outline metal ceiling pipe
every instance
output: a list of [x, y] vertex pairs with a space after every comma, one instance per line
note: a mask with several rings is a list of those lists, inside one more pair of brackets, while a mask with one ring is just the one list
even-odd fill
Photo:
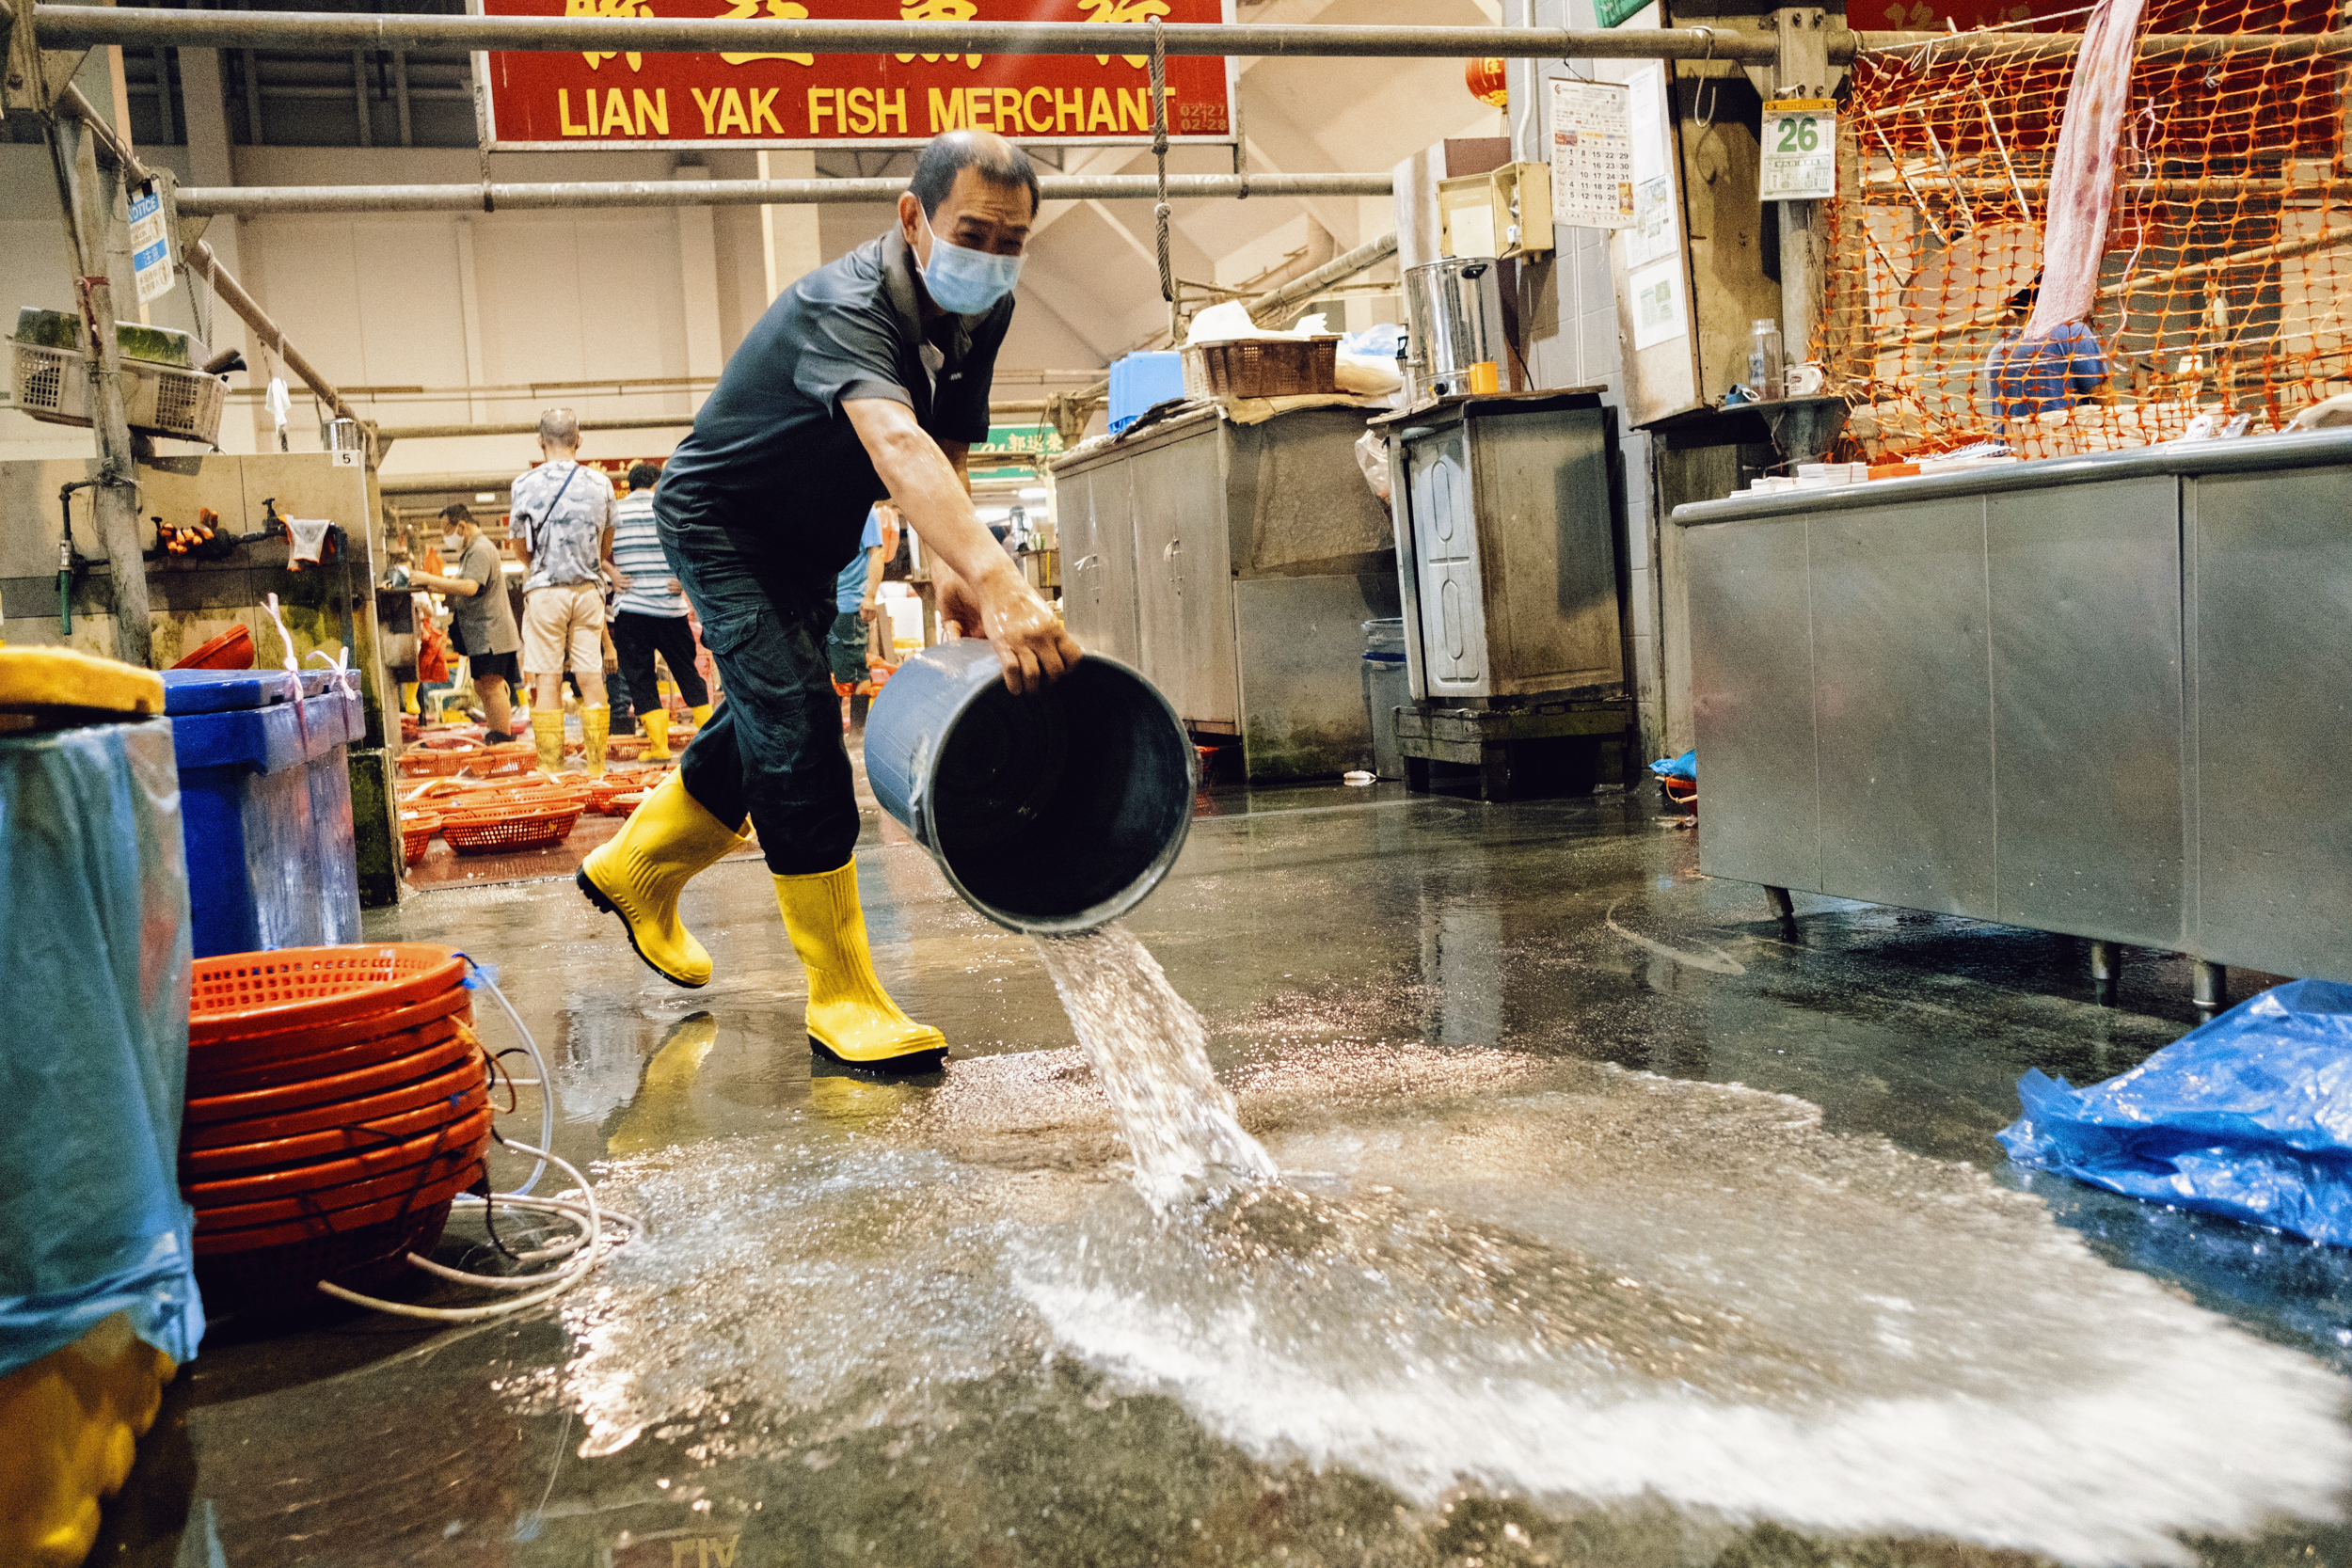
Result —
[[1452, 26], [1173, 24], [924, 22], [405, 15], [111, 8], [42, 3], [32, 8], [39, 36], [44, 47], [154, 46], [251, 48], [674, 53], [759, 52], [1035, 55], [1149, 55], [1156, 33], [1168, 55], [1343, 57], [1707, 58], [1767, 65], [1778, 57], [1774, 40], [1700, 28], [1606, 30]]
[[[182, 214], [246, 217], [287, 214], [530, 210], [726, 205], [788, 205], [894, 202], [907, 187], [904, 179], [605, 182], [416, 185], [181, 187], [174, 198]], [[1393, 191], [1390, 173], [1295, 175], [1170, 175], [1168, 188], [1172, 198], [1272, 198], [1288, 196], [1387, 197]], [[1046, 176], [1039, 182], [1045, 200], [1152, 199], [1156, 183], [1151, 176]]]
[[1366, 270], [1395, 255], [1399, 247], [1398, 234], [1392, 231], [1346, 252], [1279, 288], [1249, 302], [1247, 308], [1252, 318], [1262, 323], [1279, 315], [1291, 306], [1309, 300], [1325, 289]]

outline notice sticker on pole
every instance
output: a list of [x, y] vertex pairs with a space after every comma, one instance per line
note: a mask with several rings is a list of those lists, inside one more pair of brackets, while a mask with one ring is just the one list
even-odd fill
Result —
[[1632, 150], [1627, 87], [1620, 84], [1554, 78], [1550, 81], [1549, 121], [1553, 222], [1573, 227], [1617, 229], [1634, 220]]
[[1759, 195], [1762, 201], [1832, 198], [1836, 194], [1836, 121], [1834, 102], [1828, 100], [1779, 100], [1763, 105]]
[[142, 305], [151, 303], [170, 292], [174, 279], [167, 228], [164, 214], [160, 184], [151, 184], [131, 201], [129, 209], [130, 233], [137, 297]]

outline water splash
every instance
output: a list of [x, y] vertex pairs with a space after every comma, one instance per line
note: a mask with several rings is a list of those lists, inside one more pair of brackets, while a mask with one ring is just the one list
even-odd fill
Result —
[[1197, 1011], [1173, 990], [1157, 961], [1124, 927], [1116, 923], [1078, 936], [1037, 938], [1037, 945], [1084, 1050], [1108, 1098], [1134, 1161], [1135, 1181], [1155, 1207], [1164, 1208], [1234, 1185], [1273, 1180], [1279, 1174], [1272, 1158], [1239, 1123], [1232, 1096], [1216, 1081], [1208, 1060], [1205, 1028]]

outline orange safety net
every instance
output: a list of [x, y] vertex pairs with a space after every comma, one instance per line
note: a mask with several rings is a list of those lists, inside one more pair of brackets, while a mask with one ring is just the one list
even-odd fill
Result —
[[[1841, 119], [1841, 196], [1830, 205], [1828, 287], [1813, 351], [1854, 406], [1847, 433], [1873, 458], [1915, 457], [1996, 439], [2029, 458], [2137, 446], [2246, 421], [2247, 429], [2274, 429], [2317, 400], [2351, 389], [2352, 180], [2344, 169], [2345, 58], [2292, 45], [2138, 54], [2094, 306], [2085, 331], [2036, 358], [2019, 340], [2036, 294], [2054, 154], [2075, 56], [2037, 35], [2082, 30], [2080, 9], [1940, 42], [1858, 56]], [[2332, 0], [2148, 0], [2140, 35], [2322, 33], [2329, 30]]]

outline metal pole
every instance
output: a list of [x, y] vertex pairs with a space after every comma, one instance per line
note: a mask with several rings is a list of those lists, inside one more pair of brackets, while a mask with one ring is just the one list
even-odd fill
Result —
[[184, 258], [191, 271], [207, 279], [222, 303], [238, 315], [271, 350], [279, 356], [303, 383], [341, 417], [368, 424], [298, 349], [287, 341], [281, 330], [219, 261], [207, 244], [200, 240], [186, 246]]
[[137, 470], [123, 397], [112, 282], [107, 270], [108, 234], [113, 203], [102, 185], [95, 153], [94, 120], [66, 116], [52, 121], [48, 133], [65, 225], [76, 257], [88, 378], [87, 411], [96, 443], [96, 470], [92, 491], [93, 521], [108, 560], [112, 582], [116, 657], [143, 668], [151, 662], [151, 628], [138, 518]]
[[[515, 17], [171, 9], [49, 4], [33, 7], [40, 36], [45, 47], [131, 45], [563, 52], [880, 54], [1075, 55], [1151, 54], [1153, 27], [1143, 24], [933, 22], [622, 17]], [[1696, 28], [1609, 30], [1446, 26], [1187, 24], [1163, 26], [1167, 55], [1198, 56], [1623, 58], [1627, 59], [1716, 58], [1768, 65], [1777, 55], [1774, 40]]]
[[[218, 297], [273, 349], [318, 397], [331, 405], [339, 416], [366, 423], [302, 354], [286, 341], [283, 333], [218, 261], [209, 246], [199, 240], [186, 246], [183, 258], [189, 270], [208, 279]], [[69, 84], [56, 102], [104, 148], [126, 178], [144, 182], [153, 178], [131, 148], [123, 143], [75, 86]]]
[[[906, 187], [903, 179], [822, 179], [400, 185], [179, 187], [175, 201], [182, 214], [242, 217], [266, 214], [746, 205], [859, 204], [894, 202]], [[1170, 198], [1218, 198], [1283, 196], [1383, 197], [1392, 193], [1391, 174], [1169, 176]], [[1040, 179], [1045, 200], [1154, 199], [1155, 182], [1150, 176], [1048, 176]]]
[[1363, 272], [1398, 254], [1398, 235], [1393, 231], [1350, 250], [1249, 303], [1249, 315], [1262, 324], [1279, 317], [1292, 306], [1306, 301], [1329, 286]]

